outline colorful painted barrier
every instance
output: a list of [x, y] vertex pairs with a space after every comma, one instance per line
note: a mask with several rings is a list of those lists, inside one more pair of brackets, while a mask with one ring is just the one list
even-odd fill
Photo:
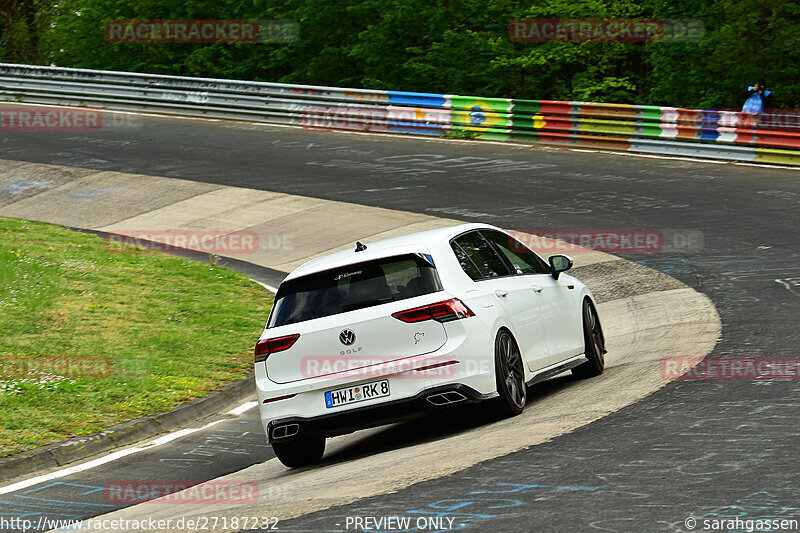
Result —
[[679, 156], [792, 165], [800, 165], [800, 112], [754, 114], [723, 110], [698, 110], [669, 107], [584, 102], [513, 99], [256, 82], [0, 63], [0, 100], [53, 105], [78, 106], [231, 119], [294, 125], [310, 129], [356, 131], [482, 139]]

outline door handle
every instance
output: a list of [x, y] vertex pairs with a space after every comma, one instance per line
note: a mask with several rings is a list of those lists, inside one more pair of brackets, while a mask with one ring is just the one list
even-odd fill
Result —
[[543, 287], [541, 286], [535, 285], [531, 287], [535, 293], [540, 293], [543, 291]]
[[506, 297], [508, 294], [508, 290], [495, 290], [495, 294], [499, 297]]

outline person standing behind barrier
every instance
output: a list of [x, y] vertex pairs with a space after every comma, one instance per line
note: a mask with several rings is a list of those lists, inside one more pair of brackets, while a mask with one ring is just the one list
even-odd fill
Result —
[[760, 79], [753, 85], [748, 87], [746, 91], [743, 92], [742, 96], [745, 100], [742, 110], [743, 113], [762, 113], [768, 108], [772, 92], [766, 89], [766, 85], [764, 80]]

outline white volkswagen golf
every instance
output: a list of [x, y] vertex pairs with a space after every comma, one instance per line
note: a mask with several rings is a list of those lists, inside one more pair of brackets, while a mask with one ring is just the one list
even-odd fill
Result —
[[467, 224], [378, 241], [309, 261], [287, 276], [279, 288], [265, 329], [255, 348], [255, 376], [262, 423], [268, 439], [281, 463], [293, 467], [317, 463], [323, 456], [326, 438], [401, 420], [459, 403], [491, 400], [502, 417], [519, 414], [526, 404], [527, 386], [570, 369], [579, 378], [599, 375], [604, 369], [605, 343], [593, 296], [583, 282], [562, 272], [572, 268], [572, 260], [566, 255], [552, 255], [547, 263], [508, 233], [490, 225]]

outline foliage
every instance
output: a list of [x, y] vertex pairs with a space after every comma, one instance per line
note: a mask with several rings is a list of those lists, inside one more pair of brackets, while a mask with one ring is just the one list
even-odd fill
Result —
[[[633, 0], [541, 0], [531, 3], [514, 0], [403, 0], [186, 0], [61, 0], [57, 5], [39, 0], [1, 0], [5, 3], [38, 6], [35, 18], [26, 15], [10, 25], [8, 9], [2, 9], [4, 36], [1, 52], [4, 60], [51, 63], [66, 66], [297, 83], [532, 99], [582, 100], [708, 108], [740, 108], [743, 88], [763, 76], [774, 91], [773, 106], [783, 109], [800, 105], [800, 5], [793, 0]], [[287, 19], [299, 22], [300, 38], [292, 43], [137, 44], [105, 42], [102, 25], [113, 19]], [[706, 30], [701, 40], [678, 42], [514, 42], [509, 38], [508, 23], [515, 18], [617, 18], [700, 19]], [[21, 36], [28, 27], [35, 28], [26, 39]], [[54, 24], [42, 26], [45, 18]]]
[[23, 62], [38, 63], [45, 59], [42, 53], [41, 38], [44, 32], [48, 31], [48, 26], [56, 11], [54, 2], [47, 0], [0, 0], [0, 60], [10, 62]]

